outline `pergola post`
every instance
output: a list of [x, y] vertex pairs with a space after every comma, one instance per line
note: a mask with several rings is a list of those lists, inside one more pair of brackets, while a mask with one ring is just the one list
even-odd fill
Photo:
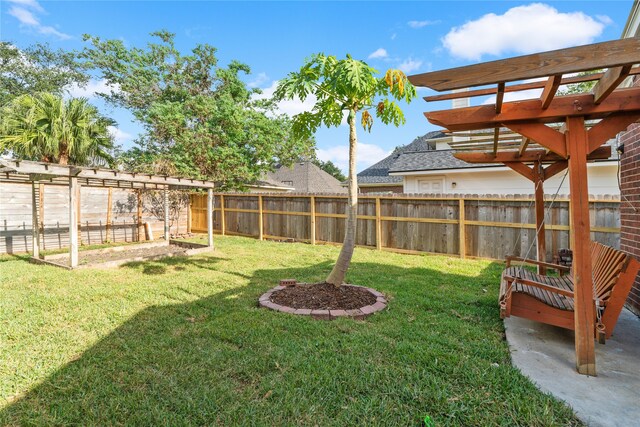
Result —
[[40, 234], [39, 203], [40, 205], [39, 184], [34, 180], [32, 180], [32, 240], [33, 258], [39, 258], [40, 248]]
[[213, 189], [209, 188], [207, 192], [207, 224], [208, 242], [208, 246], [212, 248], [214, 246], [213, 239], [213, 210], [214, 200]]
[[[537, 261], [546, 262], [546, 245], [545, 222], [544, 183], [544, 171], [541, 162], [535, 162], [533, 166], [533, 173], [535, 188], [535, 208], [536, 230], [537, 256]], [[546, 267], [538, 264], [538, 273], [541, 274], [546, 275]]]
[[169, 192], [168, 187], [165, 187], [163, 191], [164, 201], [164, 239], [168, 242], [170, 238], [170, 226], [169, 203]]
[[79, 203], [78, 202], [78, 190], [79, 186], [77, 177], [71, 176], [73, 177], [69, 177], [69, 237], [70, 267], [74, 268], [78, 266], [78, 236], [77, 215]]
[[594, 303], [593, 299], [590, 233], [589, 202], [587, 171], [588, 139], [584, 125], [584, 117], [567, 117], [565, 134], [568, 156], [568, 164], [570, 185], [571, 209], [571, 244], [573, 252], [574, 306], [575, 334], [576, 366], [579, 373], [596, 376], [594, 340]]

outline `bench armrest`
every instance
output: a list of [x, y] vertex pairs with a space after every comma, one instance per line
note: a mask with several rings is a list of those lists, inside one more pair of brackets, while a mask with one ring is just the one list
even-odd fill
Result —
[[560, 265], [551, 263], [543, 262], [540, 261], [513, 256], [506, 256], [506, 267], [510, 267], [512, 261], [522, 262], [528, 264], [544, 266], [546, 267], [555, 269], [562, 272], [570, 272], [570, 267]]

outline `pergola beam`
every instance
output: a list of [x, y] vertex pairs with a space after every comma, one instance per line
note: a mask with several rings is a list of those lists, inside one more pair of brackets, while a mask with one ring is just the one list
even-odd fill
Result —
[[[568, 162], [565, 160], [560, 160], [548, 166], [544, 170], [544, 180], [550, 179], [552, 177], [566, 169], [568, 166]], [[610, 153], [610, 147], [600, 147], [603, 148], [608, 148]]]
[[[550, 163], [562, 160], [564, 158], [552, 152], [540, 149], [528, 150], [520, 156], [518, 151], [504, 151], [498, 152], [496, 156], [489, 152], [475, 152], [471, 151], [465, 152], [454, 152], [454, 157], [469, 163], [495, 163], [518, 162], [523, 162], [523, 163], [540, 161], [544, 163]], [[610, 158], [611, 154], [611, 146], [603, 146], [598, 148], [588, 155], [588, 160], [601, 160]]]
[[[427, 102], [431, 102], [474, 97], [493, 95], [497, 93], [497, 87], [489, 88], [464, 91], [459, 91], [442, 94], [426, 96], [422, 98]], [[549, 80], [538, 81], [516, 84], [505, 86], [505, 93], [516, 92], [534, 89], [543, 89]], [[599, 80], [606, 73], [593, 73], [595, 74], [581, 75], [561, 78], [560, 86], [571, 84], [587, 82]], [[640, 67], [635, 67], [630, 69], [629, 76], [640, 74]]]
[[0, 159], [0, 164], [6, 172], [10, 172], [21, 174], [36, 174], [40, 176], [63, 177], [71, 177], [101, 180], [108, 180], [122, 182], [136, 183], [155, 184], [164, 186], [168, 185], [180, 187], [203, 188], [215, 188], [215, 183], [211, 181], [199, 180], [188, 178], [164, 176], [127, 172], [123, 172], [115, 170], [70, 166], [37, 162], [8, 159]]
[[594, 314], [595, 310], [593, 297], [590, 234], [589, 202], [587, 164], [587, 133], [584, 127], [584, 119], [580, 117], [569, 117], [566, 122], [567, 126], [566, 138], [569, 157], [568, 161], [571, 202], [570, 214], [573, 257], [572, 271], [574, 282], [574, 311], [575, 333], [576, 367], [579, 373], [596, 376], [594, 337]]
[[523, 155], [531, 140], [530, 138], [526, 137], [523, 136], [522, 139], [518, 152], [518, 157], [520, 157]]
[[547, 109], [554, 98], [557, 91], [560, 85], [562, 79], [562, 75], [556, 75], [549, 77], [545, 85], [542, 93], [540, 98], [542, 103], [541, 108], [543, 109]]
[[608, 140], [614, 137], [620, 132], [626, 129], [631, 124], [639, 120], [640, 118], [640, 112], [635, 112], [631, 113], [613, 115], [604, 119], [587, 131], [589, 147], [589, 152], [593, 152], [595, 150]]
[[534, 181], [534, 174], [531, 168], [523, 163], [519, 162], [506, 162], [505, 165], [519, 174], [531, 181]]
[[409, 76], [410, 82], [415, 86], [424, 86], [439, 91], [467, 88], [549, 76], [640, 63], [640, 38], [636, 37], [539, 53], [444, 70]]
[[495, 110], [496, 114], [497, 114], [501, 113], [505, 90], [505, 84], [504, 82], [500, 82], [497, 86], [496, 100], [495, 105]]
[[601, 78], [595, 86], [593, 87], [592, 92], [594, 96], [594, 103], [599, 104], [614, 91], [623, 80], [628, 76], [631, 69], [631, 64], [627, 65], [610, 68]]
[[[640, 110], [640, 88], [634, 88], [618, 89], [599, 104], [594, 103], [592, 94], [570, 95], [555, 98], [547, 109], [541, 109], [542, 102], [538, 99], [504, 103], [501, 114], [496, 114], [494, 105], [485, 105], [429, 112], [424, 114], [431, 123], [448, 129], [452, 131], [461, 131], [485, 129], [503, 125], [519, 133], [510, 125], [520, 123], [534, 124], [539, 123], [551, 123], [564, 122], [567, 117], [583, 117], [587, 120], [604, 118], [610, 115]], [[545, 142], [532, 137], [538, 143]]]

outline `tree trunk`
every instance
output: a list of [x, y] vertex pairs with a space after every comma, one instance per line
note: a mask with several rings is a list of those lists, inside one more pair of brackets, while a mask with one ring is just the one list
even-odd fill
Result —
[[337, 261], [325, 282], [338, 286], [343, 284], [355, 247], [355, 241], [357, 225], [358, 195], [358, 190], [356, 170], [356, 151], [357, 147], [356, 124], [356, 115], [354, 110], [350, 110], [348, 122], [350, 132], [349, 145], [349, 166], [347, 216], [345, 226], [345, 236], [342, 248]]
[[68, 151], [67, 146], [66, 144], [60, 144], [59, 153], [58, 163], [61, 165], [68, 165], [69, 159], [69, 155]]

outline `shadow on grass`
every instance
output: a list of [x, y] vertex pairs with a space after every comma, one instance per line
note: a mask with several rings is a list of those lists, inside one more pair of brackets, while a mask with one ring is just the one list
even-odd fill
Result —
[[[250, 277], [248, 285], [225, 290], [190, 302], [146, 308], [0, 412], [0, 424], [5, 425], [213, 425], [418, 425], [427, 414], [439, 425], [535, 425], [574, 423], [570, 410], [539, 392], [511, 366], [495, 299], [500, 266], [491, 265], [474, 278], [425, 268], [408, 268], [370, 263], [353, 263], [349, 275], [354, 283], [376, 288], [390, 297], [390, 308], [363, 321], [344, 319], [327, 322], [257, 308], [258, 297], [285, 276], [305, 281], [319, 281], [332, 265], [324, 262], [309, 267], [260, 270]], [[127, 267], [148, 274], [161, 274], [161, 267], [182, 264], [186, 259], [168, 259], [146, 263], [130, 263]], [[216, 270], [216, 258], [187, 258], [188, 263], [203, 270]]]

